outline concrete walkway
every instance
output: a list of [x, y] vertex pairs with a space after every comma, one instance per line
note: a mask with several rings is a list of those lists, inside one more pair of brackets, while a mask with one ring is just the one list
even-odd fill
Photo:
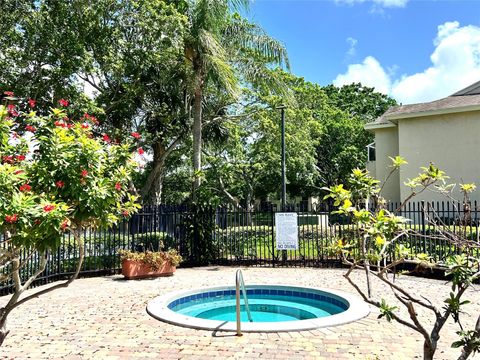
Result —
[[[377, 318], [378, 312], [375, 308], [367, 318], [350, 324], [304, 332], [245, 334], [241, 338], [228, 333], [216, 333], [178, 327], [155, 320], [146, 313], [145, 308], [148, 301], [158, 295], [177, 290], [218, 285], [233, 285], [236, 268], [227, 267], [208, 267], [204, 268], [179, 269], [173, 277], [148, 280], [123, 281], [122, 276], [101, 277], [76, 280], [69, 288], [55, 291], [21, 306], [12, 313], [8, 326], [11, 331], [0, 351], [0, 359], [160, 359], [283, 359], [287, 360], [320, 359], [396, 359], [422, 359], [422, 342], [420, 335], [402, 326]], [[339, 269], [314, 269], [296, 268], [280, 269], [251, 267], [243, 270], [246, 283], [285, 284], [304, 286], [327, 287], [355, 293], [353, 289], [341, 275], [346, 271]], [[418, 294], [433, 294], [439, 306], [451, 288], [442, 281], [404, 277], [399, 280], [402, 284]], [[450, 322], [443, 332], [435, 359], [453, 360], [458, 357], [459, 352], [449, 346], [456, 338], [454, 325]], [[472, 326], [480, 311], [480, 295], [477, 287], [468, 292], [466, 297], [473, 302], [466, 306], [463, 321], [466, 327]], [[380, 284], [376, 284], [377, 293], [388, 299], [392, 299], [389, 289]], [[363, 273], [356, 273], [354, 277], [360, 281]], [[6, 303], [7, 297], [0, 297], [0, 304]], [[419, 313], [423, 319], [427, 314]]]

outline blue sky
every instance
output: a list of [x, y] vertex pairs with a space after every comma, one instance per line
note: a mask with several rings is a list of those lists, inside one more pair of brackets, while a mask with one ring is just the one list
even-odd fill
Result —
[[323, 85], [333, 83], [337, 85], [358, 81], [390, 95], [404, 103], [410, 103], [434, 100], [448, 95], [480, 79], [480, 0], [434, 1], [398, 0], [254, 0], [248, 17], [263, 27], [270, 35], [283, 42], [288, 50], [293, 73]]

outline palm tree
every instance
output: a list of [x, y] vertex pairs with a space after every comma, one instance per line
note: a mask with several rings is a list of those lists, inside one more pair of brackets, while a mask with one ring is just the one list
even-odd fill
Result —
[[185, 40], [185, 55], [193, 73], [193, 158], [194, 180], [193, 187], [195, 200], [195, 190], [200, 186], [201, 180], [202, 128], [202, 111], [204, 104], [204, 90], [208, 81], [214, 82], [218, 87], [234, 96], [239, 95], [239, 86], [242, 82], [255, 80], [269, 82], [275, 86], [275, 80], [268, 69], [268, 65], [289, 66], [286, 51], [282, 44], [268, 36], [260, 27], [247, 21], [231, 11], [247, 9], [249, 4], [249, 0], [188, 0], [183, 3], [184, 11], [188, 18], [187, 33]]

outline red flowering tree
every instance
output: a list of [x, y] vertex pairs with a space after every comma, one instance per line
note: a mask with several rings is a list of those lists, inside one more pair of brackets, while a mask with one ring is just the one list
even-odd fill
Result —
[[[59, 108], [51, 109], [49, 116], [37, 116], [34, 110], [37, 103], [32, 99], [28, 100], [29, 112], [22, 112], [17, 108], [13, 94], [7, 92], [5, 104], [0, 106], [0, 283], [13, 282], [15, 290], [7, 304], [0, 308], [0, 346], [7, 335], [6, 321], [11, 311], [25, 302], [58, 288], [67, 286], [79, 275], [84, 255], [84, 246], [81, 234], [87, 228], [112, 225], [137, 210], [136, 197], [128, 192], [131, 174], [137, 166], [132, 157], [132, 143], [120, 144], [111, 142], [106, 134], [95, 134], [97, 120], [92, 116], [86, 114], [78, 121], [69, 121], [68, 116], [68, 101], [59, 100]], [[49, 254], [60, 245], [65, 232], [71, 232], [78, 247], [78, 256], [76, 270], [70, 279], [22, 297], [23, 293], [45, 269]], [[27, 261], [34, 266], [34, 272], [25, 271]]]

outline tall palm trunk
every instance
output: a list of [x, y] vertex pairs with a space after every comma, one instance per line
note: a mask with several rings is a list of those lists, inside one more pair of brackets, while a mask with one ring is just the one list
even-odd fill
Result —
[[202, 111], [203, 89], [203, 80], [201, 75], [197, 75], [196, 87], [194, 97], [194, 106], [193, 139], [193, 167], [194, 171], [193, 192], [193, 199], [196, 200], [196, 191], [199, 187], [201, 183], [201, 179], [200, 174], [202, 164], [201, 162], [202, 140]]

